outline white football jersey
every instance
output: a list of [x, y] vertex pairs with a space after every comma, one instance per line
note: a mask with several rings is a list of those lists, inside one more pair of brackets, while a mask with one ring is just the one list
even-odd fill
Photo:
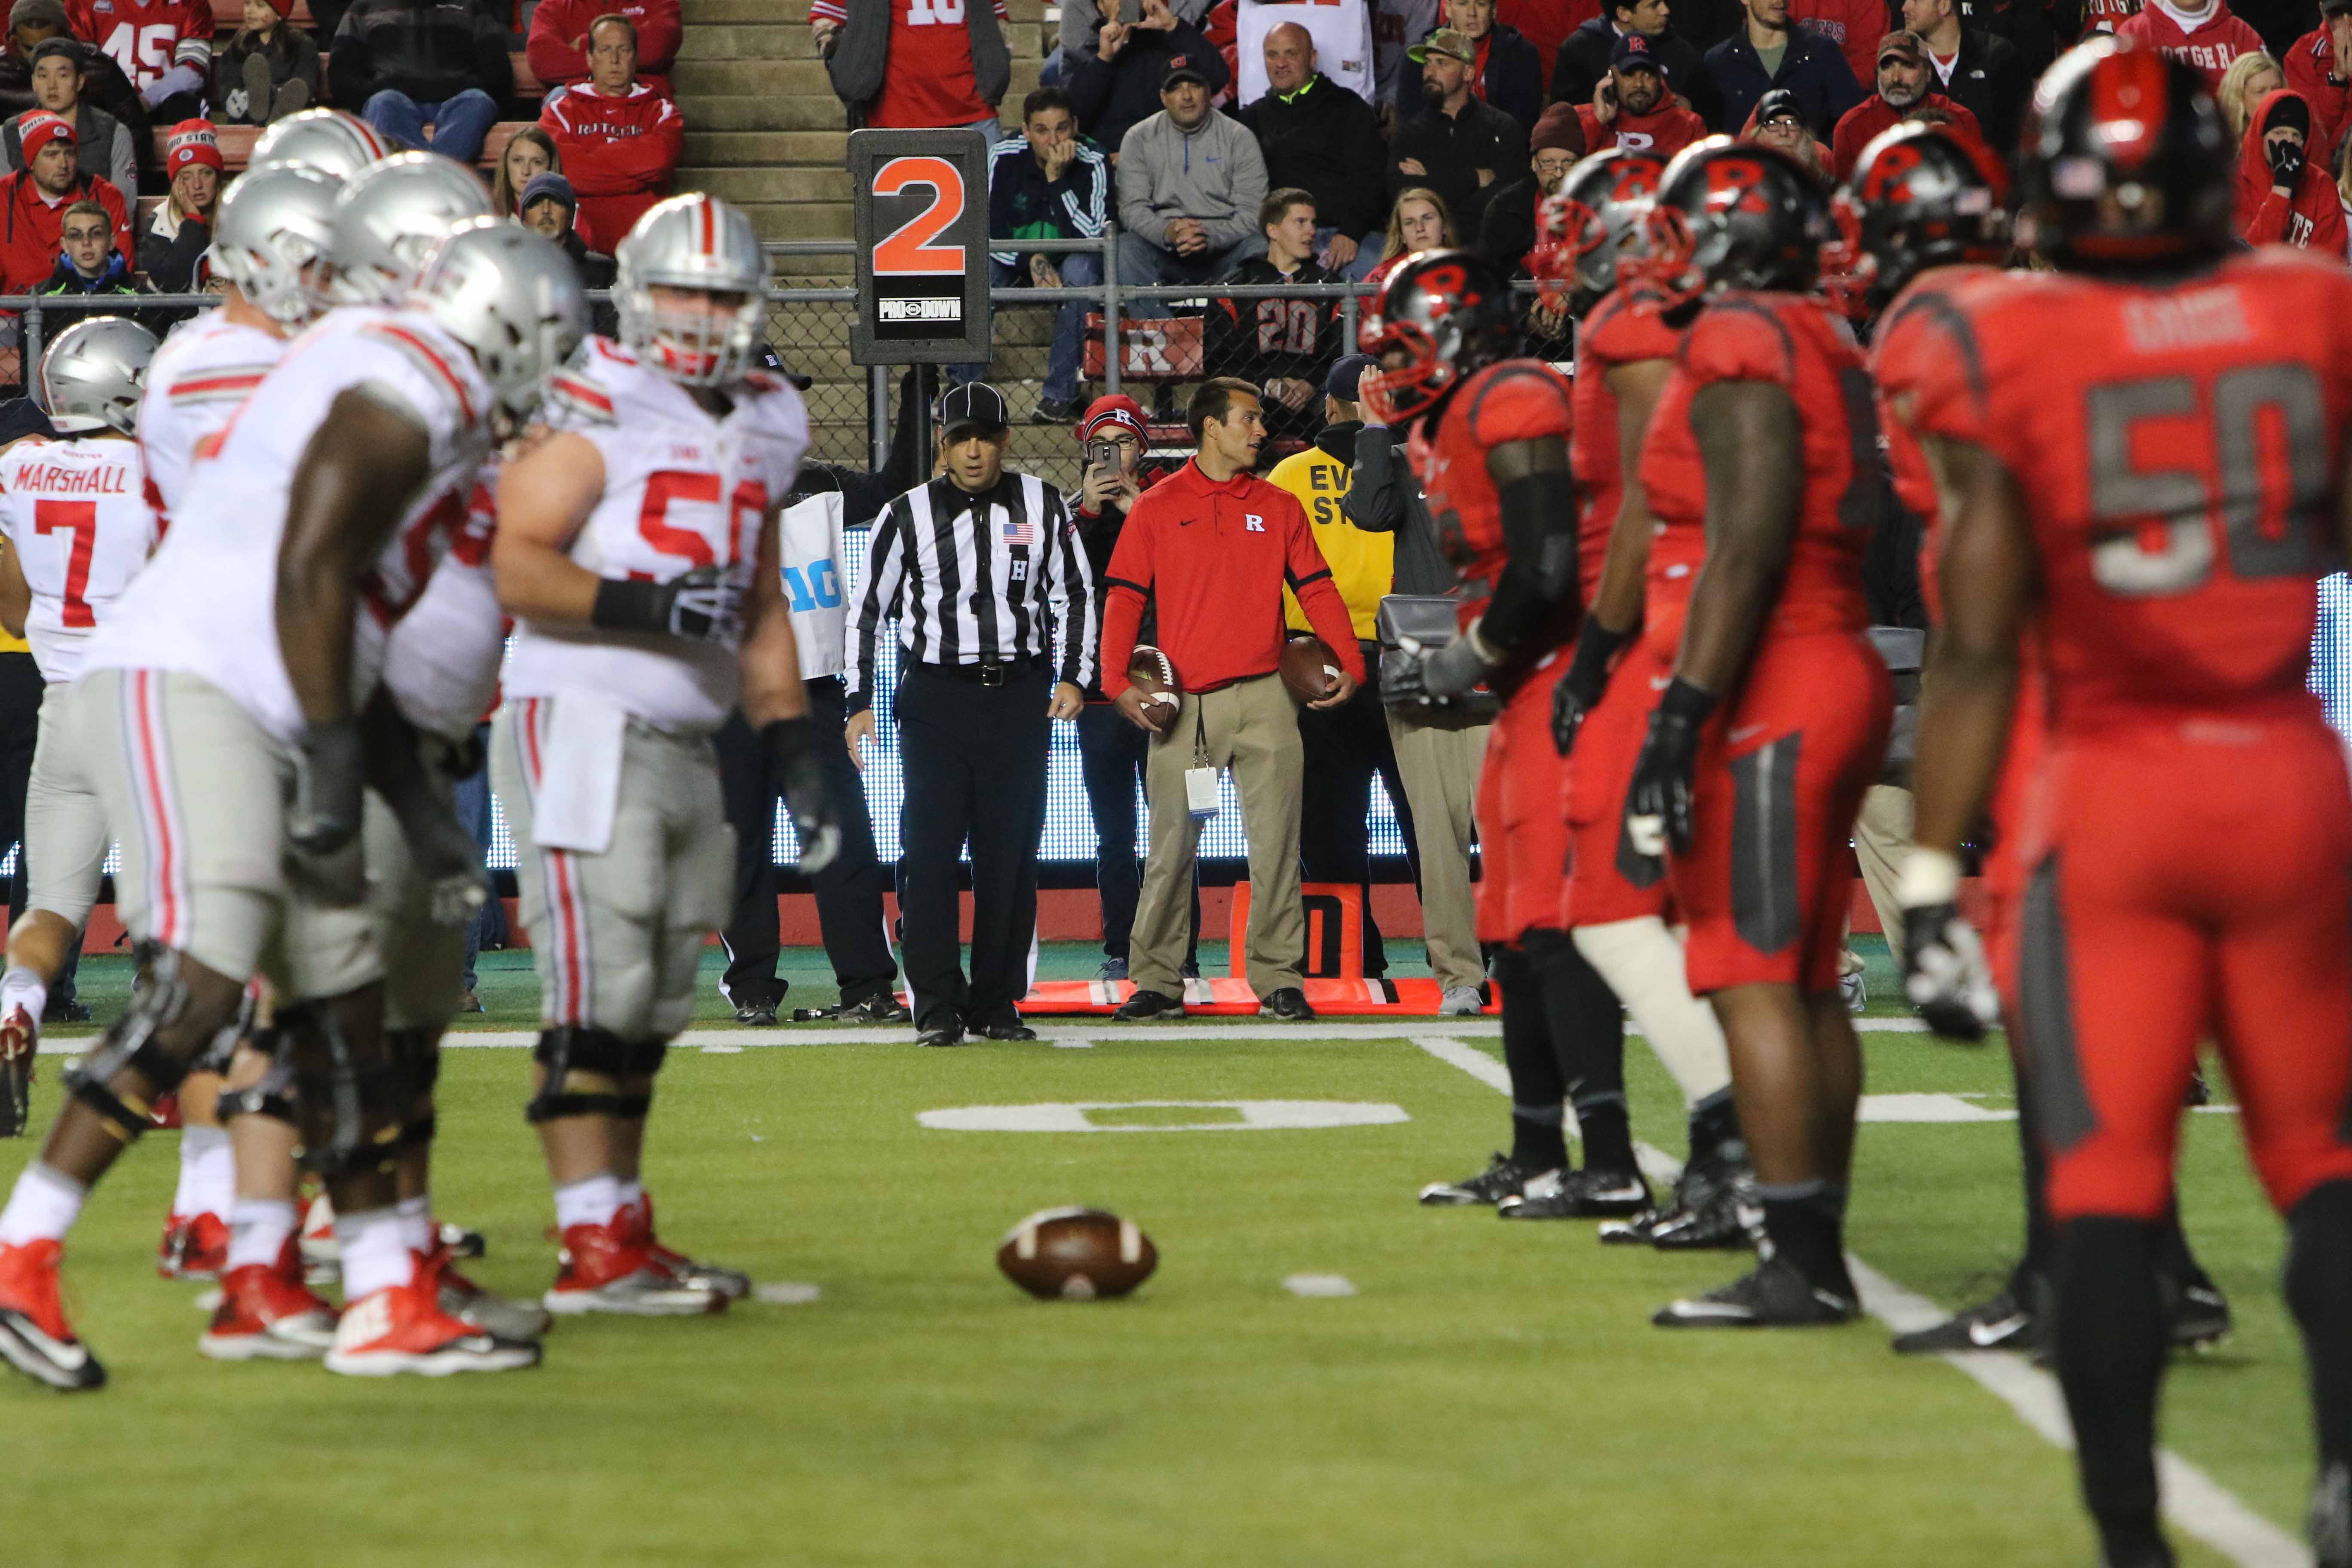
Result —
[[385, 652], [382, 681], [404, 718], [419, 728], [457, 741], [472, 733], [496, 698], [506, 630], [488, 557], [496, 514], [496, 457], [488, 461], [470, 489], [466, 519], [413, 608], [392, 627]]
[[89, 648], [84, 667], [176, 670], [198, 675], [233, 698], [272, 734], [291, 741], [304, 724], [278, 640], [275, 603], [278, 555], [295, 470], [339, 395], [354, 389], [409, 416], [429, 437], [430, 478], [362, 584], [352, 657], [352, 702], [362, 704], [380, 677], [388, 631], [415, 605], [453, 538], [464, 531], [474, 477], [489, 451], [493, 395], [468, 352], [419, 310], [370, 307], [338, 310], [299, 336], [236, 413], [172, 521], [151, 572], [142, 574]]
[[53, 685], [79, 675], [86, 646], [131, 582], [142, 570], [156, 543], [157, 527], [145, 496], [140, 449], [132, 441], [112, 438], [21, 441], [0, 456], [0, 523], [18, 557], [32, 598], [24, 630], [40, 674]]
[[839, 676], [845, 665], [845, 637], [848, 616], [839, 564], [843, 548], [845, 499], [839, 490], [828, 490], [809, 496], [784, 509], [780, 517], [782, 571], [803, 680]]
[[[603, 496], [568, 549], [571, 560], [600, 576], [668, 581], [706, 564], [726, 567], [749, 595], [763, 518], [790, 489], [809, 439], [806, 414], [798, 392], [779, 377], [755, 372], [735, 393], [726, 417], [713, 417], [685, 390], [606, 338], [591, 337], [568, 368], [551, 380], [547, 407], [550, 426], [584, 437], [599, 449], [606, 470]], [[740, 678], [736, 647], [656, 635], [536, 625], [520, 620], [503, 680], [508, 697], [551, 697], [570, 690], [593, 691], [656, 727], [688, 732], [716, 731], [737, 703]]]
[[184, 500], [192, 469], [205, 456], [237, 409], [285, 353], [289, 342], [259, 329], [228, 321], [224, 311], [214, 309], [182, 325], [166, 339], [149, 365], [140, 413], [138, 438], [145, 464], [149, 502], [158, 512], [164, 531]]

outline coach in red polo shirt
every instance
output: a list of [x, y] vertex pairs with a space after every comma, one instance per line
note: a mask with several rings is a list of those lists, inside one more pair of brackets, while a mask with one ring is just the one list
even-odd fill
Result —
[[[1154, 734], [1145, 772], [1150, 826], [1144, 881], [1130, 941], [1129, 973], [1136, 992], [1115, 1016], [1125, 1022], [1183, 1016], [1179, 965], [1187, 945], [1198, 827], [1189, 810], [1187, 771], [1230, 768], [1241, 797], [1251, 885], [1246, 973], [1265, 1016], [1297, 1022], [1315, 1016], [1299, 984], [1306, 931], [1297, 857], [1303, 770], [1296, 703], [1276, 673], [1285, 637], [1283, 588], [1286, 583], [1344, 672], [1334, 689], [1313, 706], [1330, 709], [1347, 701], [1365, 674], [1349, 614], [1297, 499], [1250, 471], [1266, 435], [1259, 394], [1249, 383], [1224, 376], [1204, 383], [1192, 397], [1187, 420], [1197, 442], [1194, 458], [1140, 498], [1130, 510], [1105, 577], [1102, 686], [1124, 716]], [[1172, 721], [1158, 716], [1126, 678], [1147, 600], [1156, 607], [1159, 646], [1171, 658], [1186, 691]]]

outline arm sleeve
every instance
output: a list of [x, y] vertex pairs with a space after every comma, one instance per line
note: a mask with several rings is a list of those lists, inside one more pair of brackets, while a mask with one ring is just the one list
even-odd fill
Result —
[[1101, 60], [1098, 54], [1090, 52], [1082, 56], [1066, 56], [1068, 69], [1064, 84], [1080, 128], [1090, 132], [1097, 124], [1109, 101], [1115, 79], [1113, 66]]
[[1090, 237], [1102, 236], [1110, 220], [1108, 203], [1108, 170], [1105, 159], [1091, 148], [1082, 148], [1058, 184], [1064, 216], [1076, 235]]
[[[541, 0], [532, 16], [526, 41], [526, 60], [534, 77], [550, 87], [582, 80], [588, 75], [585, 53], [578, 38], [568, 36], [576, 23], [576, 12], [568, 0]], [[650, 67], [645, 58], [645, 37], [640, 31], [641, 68], [654, 68], [658, 75], [661, 68]]]
[[1332, 579], [1330, 570], [1317, 543], [1304, 510], [1289, 493], [1283, 491], [1286, 537], [1286, 581], [1317, 635], [1328, 645], [1350, 676], [1360, 683], [1367, 676], [1347, 607]]
[[1154, 581], [1153, 512], [1139, 501], [1123, 528], [1102, 581], [1097, 586], [1103, 600], [1098, 679], [1105, 695], [1114, 700], [1130, 685], [1126, 673], [1135, 647], [1144, 609]]
[[1119, 220], [1122, 226], [1157, 247], [1166, 246], [1167, 220], [1154, 209], [1151, 200], [1152, 180], [1142, 123], [1127, 132], [1117, 168]]
[[356, 5], [343, 17], [328, 55], [327, 75], [330, 91], [335, 102], [363, 103], [369, 95], [373, 71], [372, 54], [360, 24], [366, 12]]
[[2249, 246], [2279, 243], [2284, 237], [2292, 207], [2289, 199], [2274, 190], [2265, 187], [2258, 203], [2245, 219], [2240, 230], [2239, 237]]
[[646, 15], [638, 26], [639, 74], [669, 75], [683, 40], [682, 9], [677, 0], [646, 0]]
[[884, 622], [899, 614], [903, 580], [901, 504], [892, 504], [877, 521], [872, 538], [866, 588], [856, 616], [849, 622], [845, 674], [846, 710], [852, 715], [870, 709], [873, 700], [873, 676], [878, 631]]
[[1048, 553], [1048, 596], [1060, 619], [1063, 647], [1057, 679], [1086, 689], [1094, 683], [1101, 636], [1095, 584], [1074, 524], [1056, 489], [1045, 486], [1045, 513], [1052, 542]]
[[502, 104], [513, 97], [514, 84], [511, 58], [507, 47], [508, 37], [503, 28], [478, 6], [474, 13], [475, 31], [473, 84]]
[[1369, 426], [1358, 433], [1355, 458], [1349, 486], [1340, 501], [1342, 517], [1367, 532], [1392, 533], [1397, 531], [1404, 510], [1398, 489], [1399, 465], [1391, 431], [1384, 427]]
[[1232, 166], [1230, 175], [1234, 216], [1202, 225], [1209, 245], [1215, 249], [1228, 247], [1256, 231], [1256, 215], [1267, 193], [1267, 177], [1263, 156], [1255, 140], [1236, 125], [1237, 133], [1229, 139], [1227, 155]]
[[136, 155], [134, 144], [128, 127], [118, 122], [107, 153], [107, 168], [104, 176], [120, 190], [135, 190], [137, 183]]

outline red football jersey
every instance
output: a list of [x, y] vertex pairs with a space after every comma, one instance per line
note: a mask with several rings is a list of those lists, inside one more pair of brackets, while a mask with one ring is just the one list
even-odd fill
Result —
[[1576, 430], [1571, 442], [1572, 467], [1581, 491], [1579, 533], [1580, 586], [1583, 602], [1590, 605], [1598, 587], [1613, 526], [1623, 501], [1623, 476], [1620, 458], [1619, 401], [1604, 382], [1609, 369], [1643, 360], [1674, 360], [1683, 333], [1664, 321], [1657, 293], [1646, 286], [1620, 285], [1607, 292], [1582, 320], [1577, 341], [1577, 372], [1571, 395]]
[[[874, 127], [921, 128], [965, 125], [994, 116], [994, 110], [978, 96], [965, 6], [980, 0], [890, 0], [892, 14], [887, 70], [882, 89], [869, 108], [866, 123]], [[811, 20], [845, 21], [845, 0], [812, 0]], [[999, 24], [1010, 24], [1004, 0], [991, 0]]]
[[97, 46], [115, 61], [134, 86], [144, 89], [177, 65], [190, 66], [200, 77], [208, 73], [215, 17], [210, 0], [67, 0], [68, 21], [76, 37]]
[[[2040, 632], [2053, 731], [2075, 731], [2126, 719], [2210, 709], [2215, 719], [2320, 710], [2306, 687], [2317, 610], [2315, 583], [2333, 567], [2344, 425], [2352, 417], [2352, 278], [2338, 262], [2269, 248], [2232, 258], [2189, 282], [2138, 284], [2065, 275], [2016, 274], [1963, 294], [1967, 329], [1989, 393], [1976, 439], [2008, 466], [2028, 503], [2041, 579]], [[1917, 410], [1922, 430], [1966, 435], [1965, 410], [1950, 400]]]
[[1948, 412], [1942, 434], [1961, 437], [1972, 408], [1980, 422], [1984, 397], [1981, 366], [1974, 362], [1966, 322], [1955, 298], [1974, 281], [2000, 275], [1998, 268], [1975, 264], [1929, 268], [1906, 285], [1879, 319], [1870, 353], [1870, 369], [1876, 387], [1879, 422], [1886, 441], [1898, 500], [1923, 523], [1919, 574], [1921, 589], [1931, 620], [1941, 621], [1937, 567], [1941, 534], [1941, 500], [1917, 435], [1917, 408], [1924, 404], [1943, 405]]
[[1798, 410], [1803, 437], [1804, 483], [1798, 531], [1766, 634], [1786, 635], [1858, 630], [1869, 624], [1859, 565], [1875, 513], [1878, 465], [1875, 412], [1861, 353], [1845, 321], [1821, 298], [1777, 291], [1717, 295], [1691, 325], [1652, 422], [1642, 461], [1642, 477], [1661, 530], [1651, 552], [1645, 635], [1679, 637], [1696, 571], [1705, 553], [1706, 478], [1691, 416], [1691, 401], [1706, 385], [1727, 381], [1772, 382], [1788, 388]]
[[1531, 359], [1512, 359], [1486, 366], [1462, 382], [1435, 419], [1416, 421], [1408, 437], [1407, 451], [1437, 530], [1442, 549], [1462, 581], [1462, 626], [1482, 613], [1507, 561], [1498, 493], [1486, 467], [1486, 453], [1504, 443], [1549, 437], [1569, 441], [1573, 426], [1570, 384], [1549, 364]]

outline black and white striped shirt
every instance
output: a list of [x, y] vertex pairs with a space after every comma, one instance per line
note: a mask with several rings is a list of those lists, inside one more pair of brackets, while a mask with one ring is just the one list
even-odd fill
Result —
[[1098, 595], [1060, 492], [1036, 478], [1008, 472], [988, 492], [970, 495], [941, 476], [895, 499], [876, 521], [864, 594], [851, 629], [846, 686], [847, 710], [853, 714], [871, 706], [877, 637], [886, 620], [898, 618], [898, 642], [911, 663], [970, 664], [1053, 658], [1057, 626], [1063, 635], [1058, 679], [1085, 688], [1093, 681], [1099, 637]]

